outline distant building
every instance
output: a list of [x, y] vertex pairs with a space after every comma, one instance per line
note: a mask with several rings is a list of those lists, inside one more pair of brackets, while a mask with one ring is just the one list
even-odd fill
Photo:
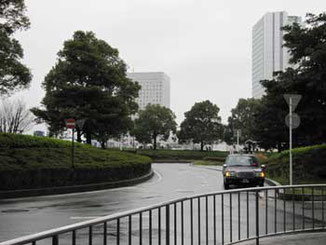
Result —
[[284, 71], [289, 66], [289, 54], [287, 48], [283, 47], [283, 31], [280, 29], [284, 26], [291, 25], [294, 23], [301, 23], [301, 17], [295, 16], [288, 16], [287, 12], [283, 11], [284, 12], [268, 12], [253, 26], [252, 33], [252, 98], [261, 98], [264, 93], [264, 89], [259, 82], [266, 79], [269, 80], [273, 78], [273, 72], [278, 71]]
[[139, 109], [142, 110], [149, 104], [156, 104], [170, 108], [170, 79], [165, 73], [161, 72], [135, 72], [131, 73], [127, 73], [127, 77], [137, 82], [141, 85], [141, 89], [139, 93], [139, 97], [136, 100], [139, 106]]

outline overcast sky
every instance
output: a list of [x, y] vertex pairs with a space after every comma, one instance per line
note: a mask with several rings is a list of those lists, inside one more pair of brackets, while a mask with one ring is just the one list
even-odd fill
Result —
[[30, 89], [24, 92], [23, 96], [29, 106], [38, 106], [44, 95], [44, 90], [40, 87], [44, 77], [55, 63], [57, 53], [63, 46], [64, 41], [71, 38], [75, 30], [94, 31], [97, 37], [106, 41], [112, 46], [118, 49], [122, 58], [135, 72], [158, 71], [164, 71], [171, 79], [171, 109], [176, 113], [178, 123], [182, 122], [184, 112], [189, 110], [193, 104], [207, 99], [218, 105], [223, 122], [226, 122], [232, 108], [236, 105], [239, 98], [249, 98], [251, 94], [251, 28], [266, 12], [281, 11], [285, 10], [290, 15], [298, 15], [304, 17], [307, 12], [318, 13], [326, 11], [326, 0], [268, 0], [142, 0], [25, 0], [28, 10], [27, 14], [31, 21], [31, 29], [17, 34], [25, 52], [24, 62], [32, 69], [33, 79]]

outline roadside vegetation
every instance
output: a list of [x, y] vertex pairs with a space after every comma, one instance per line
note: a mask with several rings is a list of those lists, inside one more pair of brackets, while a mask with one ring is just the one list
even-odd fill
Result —
[[[307, 184], [326, 183], [326, 166], [325, 162], [326, 156], [326, 144], [321, 144], [323, 145], [319, 145], [304, 147], [296, 148], [292, 150], [293, 158], [293, 184]], [[283, 184], [289, 184], [289, 151], [282, 151], [284, 152], [272, 154], [266, 159], [262, 162], [266, 165], [267, 176]]]
[[136, 154], [147, 156], [151, 158], [155, 161], [156, 160], [164, 161], [165, 160], [176, 160], [180, 161], [185, 160], [189, 161], [194, 160], [204, 160], [209, 161], [224, 162], [225, 159], [228, 154], [228, 152], [224, 151], [206, 151], [184, 150], [153, 150], [141, 149], [137, 149], [137, 150], [133, 152], [138, 153]]
[[115, 150], [104, 150], [90, 146], [76, 143], [74, 154], [74, 164], [72, 160], [71, 142], [43, 137], [37, 137], [31, 136], [0, 133], [0, 190], [8, 190], [73, 185], [115, 181], [134, 178], [149, 173], [151, 166], [151, 159], [148, 157]]
[[204, 160], [197, 160], [193, 161], [193, 164], [196, 165], [211, 166], [222, 166], [224, 163], [224, 161], [220, 161]]

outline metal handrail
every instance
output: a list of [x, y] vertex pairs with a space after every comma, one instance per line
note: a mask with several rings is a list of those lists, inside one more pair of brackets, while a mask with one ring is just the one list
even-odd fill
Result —
[[[154, 240], [158, 240], [157, 244], [170, 244], [173, 237], [174, 243], [185, 244], [185, 239], [189, 239], [190, 244], [208, 244], [212, 240], [214, 245], [218, 242], [225, 244], [232, 244], [256, 238], [256, 243], [259, 244], [259, 238], [282, 234], [308, 231], [325, 230], [324, 196], [326, 184], [310, 184], [308, 185], [276, 186], [268, 187], [248, 188], [220, 191], [180, 198], [145, 207], [102, 217], [26, 236], [0, 243], [2, 245], [36, 244], [45, 239], [51, 239], [51, 244], [60, 245], [59, 239], [61, 235], [71, 234], [71, 244], [76, 244], [78, 237], [77, 232], [88, 227], [88, 244], [92, 245], [94, 240], [93, 227], [100, 226], [102, 233], [98, 232], [96, 239], [101, 238], [100, 244], [108, 244], [109, 239], [114, 239], [116, 244], [120, 244], [120, 240], [125, 239], [132, 245], [136, 239], [139, 245], [148, 238], [149, 245]], [[321, 189], [322, 219], [315, 217], [315, 203], [316, 191]], [[305, 190], [312, 189], [309, 193], [312, 208], [309, 214], [304, 206], [306, 201]], [[299, 205], [301, 209], [301, 226], [296, 228], [296, 209]], [[109, 223], [115, 230], [113, 238], [107, 233]], [[302, 200], [295, 200], [296, 191], [301, 191]], [[312, 221], [312, 227], [308, 227], [305, 223], [306, 218]], [[156, 224], [158, 235], [153, 235], [153, 228]], [[133, 235], [132, 230], [138, 230], [138, 236]], [[290, 224], [287, 215], [293, 215]], [[274, 208], [270, 214], [269, 208], [274, 204]], [[287, 207], [290, 202], [291, 208], [289, 213]], [[123, 237], [122, 230], [128, 231]], [[143, 216], [148, 212], [148, 220]], [[254, 219], [249, 215], [250, 212], [254, 214]], [[293, 190], [289, 195], [286, 190]], [[143, 236], [148, 230], [148, 236]], [[261, 197], [261, 192], [266, 195]], [[219, 207], [221, 213], [217, 213]], [[289, 225], [293, 229], [287, 229]], [[188, 212], [188, 217], [184, 212]], [[270, 225], [272, 219], [274, 223]], [[278, 224], [281, 218], [282, 222]], [[133, 219], [136, 215], [137, 219]]]

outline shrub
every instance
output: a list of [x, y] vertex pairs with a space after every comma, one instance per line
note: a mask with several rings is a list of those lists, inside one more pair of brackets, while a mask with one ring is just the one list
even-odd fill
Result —
[[116, 150], [104, 150], [81, 144], [76, 144], [74, 159], [74, 166], [72, 165], [71, 152], [71, 142], [43, 137], [7, 134], [0, 134], [0, 190], [7, 190], [58, 186], [95, 183], [129, 179], [141, 176], [148, 173], [151, 169], [151, 159], [147, 157]]
[[[293, 182], [298, 184], [299, 183], [316, 183], [320, 182], [325, 181], [326, 177], [326, 144], [321, 144], [323, 145], [319, 145], [304, 147], [296, 148], [292, 150], [293, 158]], [[272, 178], [282, 179], [284, 183], [288, 183], [289, 169], [289, 151], [285, 151], [278, 154], [273, 155], [265, 161], [267, 174]]]
[[223, 157], [214, 157], [208, 156], [210, 157], [204, 157], [203, 160], [209, 161], [224, 162], [225, 162], [225, 159], [227, 158]]

